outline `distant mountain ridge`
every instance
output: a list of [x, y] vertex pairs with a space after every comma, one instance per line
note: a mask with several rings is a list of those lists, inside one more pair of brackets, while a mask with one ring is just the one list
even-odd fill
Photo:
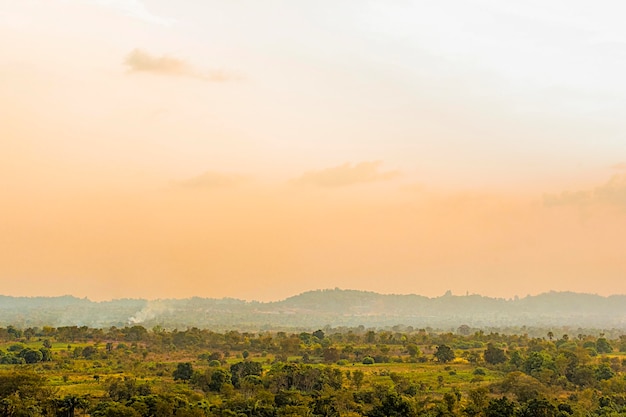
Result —
[[464, 324], [474, 328], [521, 326], [567, 326], [626, 329], [626, 295], [603, 296], [570, 292], [552, 292], [512, 299], [495, 298], [476, 295], [457, 296], [449, 294], [433, 298], [412, 294], [402, 295], [353, 290], [328, 289], [309, 291], [275, 302], [249, 302], [231, 298], [215, 299], [209, 298], [167, 299], [161, 300], [125, 299], [97, 302], [71, 296], [51, 297], [24, 297], [0, 296], [0, 326], [14, 325], [22, 327], [63, 326], [71, 325], [97, 327], [124, 326], [138, 324], [148, 327], [158, 325], [169, 328], [193, 327], [223, 329], [233, 328], [252, 329], [306, 329], [328, 325], [333, 327], [346, 326], [387, 327], [397, 325], [451, 329]]

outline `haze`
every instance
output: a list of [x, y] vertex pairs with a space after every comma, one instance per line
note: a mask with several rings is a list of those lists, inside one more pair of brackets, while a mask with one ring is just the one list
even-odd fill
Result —
[[79, 0], [0, 0], [0, 293], [8, 295], [74, 295], [99, 300], [124, 297], [163, 298], [196, 296], [275, 300], [309, 289], [334, 287], [435, 296], [447, 291], [509, 297], [558, 290], [611, 294], [626, 292], [626, 35], [624, 2], [452, 0], [437, 1], [343, 1]]

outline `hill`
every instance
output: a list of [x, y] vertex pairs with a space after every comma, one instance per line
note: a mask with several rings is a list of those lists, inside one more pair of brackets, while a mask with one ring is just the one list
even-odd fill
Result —
[[182, 328], [193, 327], [223, 329], [233, 328], [246, 329], [308, 329], [329, 326], [335, 327], [344, 326], [388, 327], [399, 325], [423, 328], [454, 329], [464, 324], [474, 328], [503, 328], [517, 326], [532, 326], [536, 327], [567, 326], [607, 329], [626, 329], [626, 295], [604, 296], [567, 292], [553, 292], [513, 299], [494, 298], [477, 295], [456, 296], [449, 294], [432, 298], [416, 295], [380, 294], [366, 291], [331, 289], [305, 292], [277, 302], [250, 302], [229, 298], [221, 299], [201, 298], [152, 300], [134, 299], [122, 299], [103, 302], [96, 302], [71, 296], [53, 297], [22, 297], [0, 296], [0, 326], [14, 325], [22, 327], [63, 326], [71, 325], [97, 327], [124, 326], [138, 324], [148, 327], [158, 325], [168, 328]]

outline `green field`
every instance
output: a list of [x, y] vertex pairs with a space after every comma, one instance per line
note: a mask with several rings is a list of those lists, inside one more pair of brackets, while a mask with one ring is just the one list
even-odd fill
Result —
[[86, 328], [0, 329], [0, 416], [68, 416], [85, 414], [96, 416], [300, 416], [531, 416], [617, 416], [626, 415], [626, 361], [621, 351], [626, 347], [624, 338], [608, 340], [602, 335], [554, 336], [550, 331], [545, 338], [531, 338], [525, 335], [429, 333], [425, 331], [399, 332], [347, 329], [297, 333], [218, 333], [194, 328], [183, 331], [148, 330], [136, 325], [130, 328], [92, 329]]

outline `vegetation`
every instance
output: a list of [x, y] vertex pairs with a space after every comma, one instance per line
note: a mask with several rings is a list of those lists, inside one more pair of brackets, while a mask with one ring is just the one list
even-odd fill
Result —
[[612, 339], [603, 334], [556, 335], [552, 330], [545, 332], [546, 337], [531, 337], [526, 334], [469, 333], [465, 327], [453, 333], [441, 333], [418, 329], [376, 330], [361, 328], [321, 329], [314, 332], [216, 332], [195, 328], [168, 331], [157, 326], [149, 330], [141, 326], [97, 328], [71, 326], [65, 327], [19, 328], [11, 326], [0, 329], [0, 417], [38, 416], [273, 416], [369, 416], [485, 416], [626, 416], [626, 335]]
[[[564, 334], [554, 326], [617, 329], [626, 330], [623, 318], [626, 314], [626, 295], [603, 296], [565, 292], [554, 292], [505, 300], [475, 295], [454, 296], [449, 292], [442, 296], [431, 298], [417, 295], [377, 294], [372, 292], [334, 289], [307, 292], [276, 302], [249, 302], [233, 299], [215, 299], [201, 298], [158, 300], [142, 300], [124, 299], [102, 302], [94, 302], [69, 296], [59, 297], [10, 297], [0, 295], [0, 326], [39, 327], [46, 325], [60, 326], [121, 327], [137, 324], [150, 328], [159, 325], [167, 328], [208, 327], [217, 331], [227, 331], [236, 327], [239, 331], [282, 330], [290, 332], [320, 328], [331, 322], [335, 326], [356, 327], [360, 325], [378, 328], [391, 327], [399, 323], [416, 328], [453, 329], [461, 328], [462, 334], [469, 335], [477, 328], [502, 333], [526, 333], [533, 336], [546, 337], [545, 328], [551, 328], [553, 334]], [[517, 329], [531, 322], [537, 329]], [[617, 336], [606, 333], [609, 338]]]

